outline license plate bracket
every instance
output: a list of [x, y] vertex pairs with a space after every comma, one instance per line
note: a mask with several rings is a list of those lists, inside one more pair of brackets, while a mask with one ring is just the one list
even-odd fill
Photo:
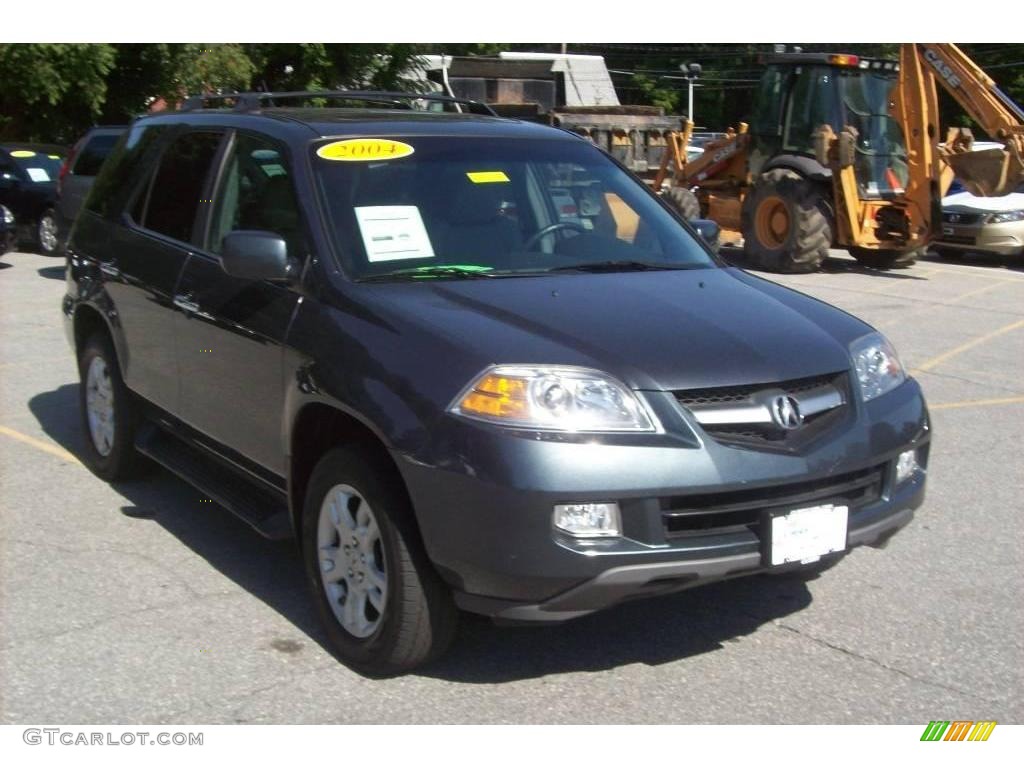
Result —
[[764, 565], [774, 567], [797, 563], [807, 564], [815, 562], [823, 556], [846, 550], [849, 515], [849, 506], [841, 502], [823, 502], [806, 507], [767, 510], [762, 520]]

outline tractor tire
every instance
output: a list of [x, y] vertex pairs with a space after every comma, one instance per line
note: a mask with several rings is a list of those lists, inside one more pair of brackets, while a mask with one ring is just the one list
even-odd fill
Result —
[[690, 189], [683, 187], [671, 187], [664, 195], [665, 201], [687, 221], [701, 218], [701, 209], [700, 204], [696, 196]]
[[909, 251], [876, 250], [851, 247], [848, 252], [862, 265], [869, 268], [880, 270], [901, 269], [908, 268], [914, 264], [919, 256], [923, 255], [924, 249], [913, 249]]
[[773, 169], [760, 176], [743, 202], [741, 213], [742, 230], [746, 257], [756, 266], [770, 271], [786, 273], [804, 273], [816, 271], [827, 256], [832, 242], [832, 219], [822, 188], [787, 169]]

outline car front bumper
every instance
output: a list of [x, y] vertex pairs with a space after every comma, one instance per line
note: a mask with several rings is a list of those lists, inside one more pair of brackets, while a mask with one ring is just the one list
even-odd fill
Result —
[[[882, 543], [911, 520], [924, 498], [930, 431], [927, 412], [918, 384], [914, 380], [869, 403], [852, 403], [850, 418], [799, 453], [761, 451], [725, 445], [710, 439], [668, 393], [646, 393], [646, 399], [665, 427], [665, 434], [607, 441], [513, 432], [448, 417], [432, 444], [445, 460], [397, 454], [395, 458], [406, 481], [429, 556], [464, 609], [508, 620], [557, 621], [573, 618], [634, 597], [667, 592], [770, 569], [767, 536], [770, 515], [832, 502], [849, 506], [847, 547]], [[622, 509], [623, 537], [580, 540], [552, 529], [554, 504], [613, 501]], [[914, 446], [921, 469], [898, 487], [894, 477], [897, 455]]]
[[982, 224], [962, 225], [943, 222], [942, 227], [942, 236], [933, 243], [936, 247], [949, 250], [974, 251], [989, 253], [1001, 256], [1018, 256], [1024, 254], [1024, 221], [991, 224]]

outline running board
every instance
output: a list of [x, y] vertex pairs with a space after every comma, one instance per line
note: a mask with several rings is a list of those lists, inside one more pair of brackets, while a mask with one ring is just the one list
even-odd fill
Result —
[[140, 429], [136, 442], [136, 449], [204, 493], [211, 499], [227, 509], [268, 539], [286, 539], [293, 535], [286, 497], [282, 494], [256, 487], [248, 480], [223, 465], [219, 460], [197, 448], [192, 446], [150, 422]]

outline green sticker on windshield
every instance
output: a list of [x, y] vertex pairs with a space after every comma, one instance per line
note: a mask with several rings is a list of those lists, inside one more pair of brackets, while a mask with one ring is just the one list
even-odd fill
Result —
[[11, 156], [17, 158], [28, 158], [33, 157], [37, 154], [33, 151], [25, 150], [15, 150], [10, 153]]

